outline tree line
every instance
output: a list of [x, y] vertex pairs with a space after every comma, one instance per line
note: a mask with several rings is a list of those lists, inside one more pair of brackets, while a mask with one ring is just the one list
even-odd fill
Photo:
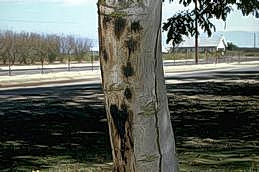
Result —
[[87, 38], [82, 38], [71, 35], [43, 34], [24, 32], [19, 32], [19, 33], [11, 31], [0, 31], [0, 64], [12, 66], [11, 65], [19, 64], [23, 65], [38, 64], [40, 63], [42, 66], [46, 63], [52, 63], [56, 61], [62, 62], [66, 62], [70, 63], [72, 60], [80, 62], [86, 60], [87, 56], [89, 56], [90, 51], [93, 46], [93, 42]]

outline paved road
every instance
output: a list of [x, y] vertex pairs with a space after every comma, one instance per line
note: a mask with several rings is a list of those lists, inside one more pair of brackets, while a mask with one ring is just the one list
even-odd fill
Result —
[[[17, 68], [13, 67], [12, 71], [12, 75], [23, 75], [36, 74], [40, 74], [42, 71], [41, 67], [27, 68], [29, 69], [23, 68]], [[193, 65], [194, 63], [195, 62], [191, 59], [187, 60], [178, 60], [174, 61], [170, 60], [169, 61], [167, 60], [163, 62], [164, 66], [170, 66], [189, 65]], [[84, 66], [71, 66], [71, 71], [82, 71], [93, 70], [97, 70], [100, 68], [99, 63], [95, 63], [93, 66], [88, 64]], [[46, 66], [45, 67], [43, 71], [45, 73], [51, 73], [64, 72], [68, 70], [69, 69], [65, 66], [58, 66], [54, 67], [52, 64], [52, 67]], [[0, 67], [0, 76], [8, 76], [9, 71], [7, 67]], [[240, 61], [248, 61], [255, 60], [259, 60], [259, 58], [253, 57], [251, 58], [246, 58]], [[227, 62], [228, 58], [224, 59], [219, 59], [218, 63], [222, 63]], [[208, 64], [208, 62], [203, 60], [200, 60], [199, 64]], [[229, 62], [237, 61], [238, 58], [231, 58], [231, 60]], [[209, 61], [210, 64], [215, 62], [213, 59]]]
[[[42, 69], [39, 67], [35, 68], [27, 69], [12, 69], [11, 74], [13, 75], [11, 76], [20, 75], [39, 74], [42, 72]], [[68, 71], [68, 68], [66, 67], [47, 67], [43, 69], [43, 73], [47, 74], [48, 73], [53, 73], [64, 72]], [[79, 66], [71, 67], [70, 71], [80, 71], [95, 70], [99, 70], [100, 66], [98, 65], [94, 65], [96, 66]], [[190, 61], [178, 61], [176, 62], [164, 62], [164, 66], [185, 65], [183, 64], [194, 64]], [[9, 72], [9, 70], [5, 68], [6, 69], [1, 69], [0, 67], [0, 76], [8, 76]]]
[[[221, 80], [223, 84], [224, 83], [239, 81], [243, 81], [245, 82], [249, 80], [254, 80], [250, 83], [259, 83], [259, 67], [249, 67], [245, 67], [233, 69], [229, 68], [218, 70], [219, 69], [213, 70], [209, 70], [192, 72], [172, 73], [166, 73], [165, 78], [167, 84], [174, 84], [179, 83], [178, 81], [189, 83], [192, 83], [210, 81], [210, 83], [216, 83], [213, 81], [217, 81]], [[65, 89], [71, 90], [75, 90], [84, 88], [91, 89], [101, 89], [101, 82], [99, 78], [91, 82], [87, 81], [62, 83], [49, 84], [45, 84], [37, 86], [16, 87], [12, 88], [6, 88], [0, 89], [0, 96], [7, 95], [11, 93], [16, 95], [23, 94], [31, 94], [36, 95], [40, 92], [45, 90], [62, 88], [65, 93]], [[256, 87], [255, 93], [259, 91]]]
[[170, 73], [166, 73], [165, 75], [166, 80], [179, 80], [183, 81], [184, 80], [193, 82], [197, 80], [198, 81], [202, 81], [207, 80], [205, 81], [212, 80], [217, 80], [222, 79], [225, 81], [229, 79], [234, 80], [245, 80], [243, 81], [250, 80], [255, 80], [259, 81], [259, 66], [242, 66], [238, 68], [237, 69], [234, 65], [233, 67], [229, 67], [225, 68], [209, 69], [193, 71], [185, 72], [181, 72], [175, 73], [177, 72]]
[[[23, 75], [36, 74], [40, 74], [42, 71], [42, 69], [40, 68], [34, 68], [30, 69], [13, 69], [12, 71], [12, 75]], [[63, 72], [68, 71], [67, 67], [56, 67], [51, 68], [47, 67], [49, 68], [44, 68], [43, 71], [43, 73], [52, 73]], [[99, 68], [99, 66], [78, 66], [74, 67], [71, 67], [71, 71], [79, 71], [94, 70], [98, 70]], [[5, 69], [3, 70], [2, 71], [0, 67], [0, 76], [8, 76], [9, 70]]]
[[[241, 65], [237, 67], [233, 66], [230, 66], [222, 68], [216, 68], [200, 70], [188, 71], [182, 71], [169, 73], [169, 72], [165, 73], [165, 79], [167, 84], [191, 83], [202, 82], [243, 82], [259, 83], [259, 66], [252, 65], [252, 66]], [[16, 86], [4, 87], [0, 88], [0, 91], [7, 90], [20, 89], [24, 89], [24, 88], [29, 90], [35, 88], [44, 89], [47, 87], [57, 87], [64, 86], [73, 87], [77, 85], [86, 85], [90, 86], [99, 87], [101, 83], [100, 76], [95, 76], [97, 77], [90, 80], [85, 79], [87, 78], [76, 80], [65, 80], [61, 82], [51, 81], [45, 83], [41, 83], [34, 85], [29, 84], [29, 85]]]
[[[19, 75], [39, 74], [42, 72], [42, 69], [39, 67], [35, 67], [37, 68], [24, 69], [26, 68], [20, 69], [13, 69], [11, 70], [11, 74], [12, 76]], [[98, 65], [91, 66], [87, 65], [88, 66], [72, 66], [70, 70], [71, 71], [80, 71], [95, 70], [99, 70], [100, 66]], [[53, 73], [64, 72], [68, 71], [68, 68], [66, 67], [45, 67], [43, 70], [43, 73], [47, 74], [48, 73]], [[192, 64], [192, 62], [190, 61], [179, 61], [175, 62], [164, 62], [164, 66], [182, 65], [187, 64]], [[0, 76], [8, 76], [9, 72], [9, 71], [6, 67], [3, 69], [0, 68]]]

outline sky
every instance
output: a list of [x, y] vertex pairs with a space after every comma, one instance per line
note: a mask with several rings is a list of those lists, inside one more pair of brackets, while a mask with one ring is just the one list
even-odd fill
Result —
[[[66, 34], [64, 35], [70, 34], [90, 38], [88, 39], [98, 40], [97, 25], [97, 8], [96, 4], [97, 0], [0, 0], [0, 30], [26, 31], [31, 32], [45, 33]], [[259, 19], [256, 19], [252, 16], [244, 17], [239, 11], [234, 11], [229, 16], [226, 23], [226, 28], [224, 28], [225, 22], [214, 21], [217, 31], [236, 31], [259, 32]], [[167, 2], [163, 4], [163, 21], [174, 14], [174, 13], [184, 9], [182, 6], [177, 3], [177, 0], [172, 3]], [[164, 37], [167, 33], [163, 33]]]

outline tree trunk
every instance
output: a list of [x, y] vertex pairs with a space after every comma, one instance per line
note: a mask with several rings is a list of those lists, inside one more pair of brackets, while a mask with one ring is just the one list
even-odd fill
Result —
[[3, 64], [6, 65], [7, 61], [7, 60], [8, 59], [3, 57]]
[[8, 75], [11, 76], [11, 58], [10, 60], [11, 57], [9, 55], [8, 63], [8, 67], [9, 71], [8, 69]]
[[175, 155], [175, 148], [174, 137], [170, 119], [170, 115], [168, 107], [161, 55], [161, 22], [162, 0], [99, 0], [98, 4], [99, 22], [99, 33], [100, 59], [102, 75], [103, 88], [105, 96], [105, 102], [108, 122], [113, 155], [114, 169], [115, 172], [173, 172], [178, 171], [177, 162]]
[[70, 57], [71, 55], [69, 53], [68, 60], [68, 69], [66, 70], [70, 71], [71, 70], [70, 66], [71, 60], [70, 62]]
[[15, 65], [16, 57], [16, 55], [13, 51], [12, 56], [12, 65]]
[[198, 42], [198, 0], [195, 0], [195, 64], [198, 64], [199, 57]]
[[44, 74], [44, 59], [45, 58], [41, 57], [41, 74]]

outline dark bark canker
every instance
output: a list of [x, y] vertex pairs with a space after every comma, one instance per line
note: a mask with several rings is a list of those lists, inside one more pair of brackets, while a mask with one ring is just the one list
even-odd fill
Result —
[[131, 53], [135, 53], [134, 52], [137, 48], [137, 41], [135, 41], [132, 37], [128, 40], [124, 42], [126, 42], [127, 49], [128, 48], [129, 56], [130, 58]]
[[119, 16], [120, 17], [116, 17], [114, 23], [114, 31], [117, 38], [118, 39], [120, 38], [125, 28], [126, 24], [126, 19], [123, 18]]
[[120, 152], [121, 150], [121, 156], [123, 160], [127, 163], [127, 159], [125, 155], [126, 147], [126, 139], [125, 135], [126, 133], [126, 129], [125, 125], [127, 120], [128, 120], [129, 114], [127, 106], [124, 104], [122, 105], [120, 109], [118, 109], [117, 105], [113, 104], [110, 107], [110, 113], [112, 117], [114, 124], [118, 133], [120, 137], [121, 143], [121, 147]]
[[103, 25], [106, 30], [107, 26], [107, 22], [108, 24], [112, 19], [112, 17], [110, 16], [105, 15], [103, 19]]
[[130, 88], [126, 88], [124, 92], [124, 96], [128, 99], [131, 99], [132, 98], [132, 94]]
[[122, 105], [120, 110], [117, 106], [117, 105], [112, 104], [110, 107], [110, 113], [114, 122], [114, 124], [119, 134], [121, 139], [125, 137], [125, 124], [128, 118], [129, 114], [127, 108], [127, 106], [126, 105]]
[[142, 28], [139, 21], [133, 21], [135, 22], [131, 23], [131, 30], [135, 32], [139, 32]]
[[126, 66], [123, 65], [123, 70], [124, 76], [128, 77], [126, 78], [133, 76], [134, 72], [134, 71], [132, 67], [130, 61], [129, 63], [128, 61]]
[[107, 62], [108, 58], [108, 54], [107, 54], [106, 50], [102, 50], [102, 56], [105, 62]]

